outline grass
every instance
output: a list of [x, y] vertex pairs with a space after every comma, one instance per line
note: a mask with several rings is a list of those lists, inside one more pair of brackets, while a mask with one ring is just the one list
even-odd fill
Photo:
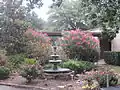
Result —
[[120, 66], [117, 66], [109, 65], [111, 67], [109, 68], [115, 71], [113, 72], [120, 73]]
[[110, 65], [100, 65], [102, 66], [98, 67], [101, 71], [101, 69], [106, 70], [108, 69], [114, 71], [115, 73], [119, 73], [120, 75], [120, 66]]

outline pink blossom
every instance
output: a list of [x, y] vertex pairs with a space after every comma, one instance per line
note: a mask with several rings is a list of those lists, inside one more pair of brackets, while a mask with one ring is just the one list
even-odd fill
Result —
[[76, 42], [76, 45], [80, 45], [81, 43], [80, 42]]
[[90, 44], [90, 42], [88, 41], [85, 43]]
[[67, 46], [67, 44], [61, 44], [61, 46]]
[[71, 34], [75, 34], [76, 32], [77, 31], [71, 30]]
[[75, 40], [75, 37], [73, 35], [72, 40]]

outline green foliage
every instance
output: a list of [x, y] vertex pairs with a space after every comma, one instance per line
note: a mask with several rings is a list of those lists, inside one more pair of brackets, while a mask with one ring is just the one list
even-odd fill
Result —
[[38, 16], [33, 10], [32, 14], [30, 13], [27, 14], [25, 18], [26, 21], [30, 23], [32, 28], [34, 28], [38, 30], [42, 30], [46, 27], [44, 27], [46, 22], [42, 19], [38, 17]]
[[49, 12], [47, 13], [49, 14], [48, 23], [49, 27], [52, 27], [53, 30], [58, 31], [64, 30], [79, 29], [77, 28], [81, 29], [80, 28], [84, 29], [88, 29], [88, 25], [86, 24], [86, 20], [82, 20], [85, 19], [85, 16], [83, 12], [81, 12], [85, 10], [81, 7], [82, 4], [80, 0], [72, 1], [74, 0], [68, 1], [69, 0], [64, 0], [61, 6], [59, 7], [55, 7], [51, 8]]
[[116, 38], [116, 34], [119, 30], [120, 23], [119, 25], [120, 18], [119, 13], [120, 15], [120, 4], [119, 0], [89, 0], [85, 1], [87, 0], [82, 0], [83, 2], [84, 8], [89, 9], [90, 7], [90, 12], [87, 11], [87, 9], [85, 13], [89, 13], [86, 16], [88, 21], [92, 21], [90, 23], [94, 26], [96, 26], [101, 27], [103, 31], [102, 34], [102, 38], [109, 39], [107, 40], [112, 40], [115, 36]]
[[[20, 68], [20, 67], [23, 62], [24, 64], [25, 56], [24, 54], [15, 54], [17, 55], [12, 55], [7, 58], [9, 58], [8, 63], [10, 64], [7, 64], [11, 66], [11, 69], [16, 69]], [[9, 67], [9, 66], [8, 65], [8, 67]]]
[[21, 75], [23, 77], [27, 79], [27, 80], [29, 84], [32, 80], [37, 78], [38, 76], [38, 71], [35, 66], [36, 65], [32, 65], [32, 66], [25, 67], [22, 72]]
[[[26, 44], [25, 42], [26, 42], [24, 38], [24, 33], [27, 29], [30, 24], [29, 24], [25, 18], [30, 11], [35, 7], [40, 6], [42, 4], [41, 0], [29, 0], [31, 1], [25, 0], [2, 0], [2, 2], [0, 2], [0, 47], [4, 48], [5, 49], [6, 49], [8, 55], [13, 54], [25, 53], [24, 52]], [[27, 6], [23, 6], [22, 3], [25, 1], [27, 1]]]
[[112, 40], [115, 36], [116, 38], [116, 33], [118, 33], [120, 26], [120, 22], [119, 24], [120, 19], [120, 15], [119, 17], [120, 11], [120, 4], [119, 0], [73, 0], [67, 1], [69, 0], [64, 0], [61, 6], [62, 7], [56, 8], [52, 8], [50, 12], [49, 11], [50, 15], [49, 20], [50, 24], [53, 24], [50, 26], [54, 26], [55, 27], [54, 30], [64, 30], [80, 28], [90, 29], [95, 28], [101, 28], [102, 32], [102, 37], [100, 37], [108, 40]]
[[34, 59], [25, 58], [25, 63], [29, 65], [33, 65], [37, 63], [38, 62]]
[[116, 65], [120, 66], [120, 52], [109, 51], [105, 51], [104, 54], [104, 59], [107, 64]]
[[0, 80], [1, 80], [5, 79], [9, 77], [10, 71], [8, 68], [1, 66], [0, 69]]
[[21, 7], [22, 2], [20, 2], [17, 0], [13, 1], [13, 0], [12, 1], [8, 0], [3, 0], [1, 3], [0, 8], [0, 12], [1, 10], [0, 15], [1, 15], [0, 18], [0, 29], [1, 27], [0, 34], [0, 47], [3, 47], [5, 50], [6, 48], [7, 54], [12, 54], [10, 53], [14, 54], [23, 52], [24, 50], [23, 51], [24, 43], [23, 34], [26, 29], [27, 29], [27, 25], [26, 22], [23, 21], [26, 11], [25, 7]]
[[[24, 38], [23, 34], [27, 28], [27, 26], [25, 22], [20, 20], [15, 20], [17, 21], [7, 23], [5, 20], [5, 23], [7, 24], [0, 24], [4, 26], [1, 26], [1, 30], [0, 34], [1, 34], [0, 40], [3, 40], [1, 41], [0, 42], [0, 47], [4, 48], [5, 50], [6, 48], [7, 54], [8, 55], [22, 53], [24, 52], [24, 47], [26, 46], [25, 42], [26, 42]], [[9, 33], [6, 33], [7, 32]]]
[[62, 66], [62, 67], [67, 68], [68, 68], [75, 71], [76, 75], [78, 72], [79, 74], [83, 72], [83, 71], [87, 71], [92, 70], [95, 66], [93, 63], [85, 61], [69, 60], [65, 62], [64, 62]]
[[20, 75], [25, 78], [26, 78], [27, 82], [29, 83], [33, 80], [37, 78], [39, 73], [37, 65], [37, 61], [35, 59], [29, 58], [25, 58], [24, 66], [22, 67], [22, 71]]

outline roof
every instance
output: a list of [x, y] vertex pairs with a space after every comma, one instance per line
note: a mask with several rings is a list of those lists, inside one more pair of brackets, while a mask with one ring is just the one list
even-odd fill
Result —
[[[62, 36], [62, 32], [44, 32], [42, 33], [47, 33], [49, 37], [50, 36]], [[101, 32], [91, 31], [84, 31], [87, 32], [92, 32], [93, 36], [101, 37], [99, 36], [101, 36]]]

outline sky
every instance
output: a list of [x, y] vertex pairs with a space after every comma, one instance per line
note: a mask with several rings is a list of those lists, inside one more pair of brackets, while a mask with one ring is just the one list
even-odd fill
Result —
[[53, 3], [52, 0], [43, 0], [43, 6], [39, 9], [38, 10], [37, 8], [33, 10], [38, 14], [38, 16], [46, 21], [47, 21], [48, 16], [47, 13], [49, 10], [49, 6]]

